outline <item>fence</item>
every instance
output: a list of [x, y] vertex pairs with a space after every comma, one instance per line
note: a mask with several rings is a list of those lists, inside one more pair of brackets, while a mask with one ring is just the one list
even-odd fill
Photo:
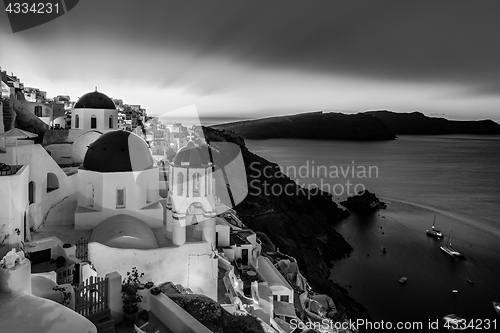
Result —
[[76, 258], [77, 258], [84, 262], [88, 262], [88, 240], [82, 237], [76, 243], [76, 249], [75, 254]]
[[88, 316], [105, 310], [107, 306], [107, 279], [100, 277], [94, 277], [92, 276], [73, 290], [75, 290], [75, 311], [84, 316]]

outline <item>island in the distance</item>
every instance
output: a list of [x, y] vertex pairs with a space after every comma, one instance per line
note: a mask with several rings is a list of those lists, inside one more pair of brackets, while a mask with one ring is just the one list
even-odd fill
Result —
[[393, 140], [398, 135], [408, 134], [415, 135], [465, 134], [500, 135], [500, 125], [492, 120], [462, 121], [451, 120], [435, 117], [429, 117], [419, 112], [405, 113], [400, 113], [389, 111], [381, 110], [379, 111], [370, 111], [354, 114], [346, 114], [320, 111], [299, 114], [233, 122], [210, 126], [220, 130], [230, 130], [246, 139], [265, 139], [282, 138], [367, 141], [376, 140]]
[[371, 111], [365, 112], [365, 114], [371, 115], [383, 121], [389, 131], [397, 135], [433, 135], [456, 134], [496, 135], [500, 134], [500, 124], [488, 119], [486, 120], [464, 121], [450, 120], [438, 117], [430, 117], [426, 116], [420, 112], [400, 113], [383, 110]]
[[360, 140], [364, 141], [373, 140], [391, 140], [395, 139], [395, 135], [389, 131], [381, 120], [370, 115], [360, 113], [349, 115], [340, 113], [326, 112], [319, 111], [285, 116], [281, 116], [251, 120], [241, 121], [215, 125], [210, 127], [222, 130], [229, 130], [233, 131], [240, 136], [246, 139], [296, 138], [301, 139], [353, 140]]

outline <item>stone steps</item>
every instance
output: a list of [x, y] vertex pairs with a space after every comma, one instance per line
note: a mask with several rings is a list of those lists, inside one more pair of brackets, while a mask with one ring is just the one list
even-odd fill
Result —
[[97, 330], [98, 333], [115, 333], [114, 322], [113, 318], [111, 316], [109, 308], [106, 308], [106, 310], [87, 316], [87, 320], [88, 319], [96, 326]]
[[7, 101], [6, 103], [3, 103], [3, 111], [2, 109], [3, 115], [4, 131], [7, 131], [14, 127], [13, 120], [13, 116], [12, 112], [14, 112], [11, 108]]

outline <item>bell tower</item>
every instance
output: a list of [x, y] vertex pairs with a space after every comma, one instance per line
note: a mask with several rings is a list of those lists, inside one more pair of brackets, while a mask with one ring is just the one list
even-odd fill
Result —
[[215, 215], [216, 217], [214, 194], [214, 188], [212, 170], [213, 165], [210, 159], [208, 148], [207, 146], [196, 146], [191, 140], [187, 145], [179, 150], [169, 166], [169, 189], [167, 201], [167, 209], [171, 211], [167, 213], [167, 236], [171, 237], [174, 244], [178, 246], [183, 245], [186, 241], [186, 227], [191, 226], [192, 233], [194, 237], [201, 236], [201, 240], [211, 243], [215, 243]]

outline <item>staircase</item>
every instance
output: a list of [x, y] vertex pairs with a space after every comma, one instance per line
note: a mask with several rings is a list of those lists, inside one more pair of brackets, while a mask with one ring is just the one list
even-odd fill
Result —
[[97, 330], [98, 333], [115, 333], [114, 322], [113, 318], [111, 316], [109, 308], [106, 308], [106, 310], [87, 316], [87, 320], [88, 319], [96, 326]]
[[3, 111], [2, 109], [3, 115], [4, 131], [7, 131], [14, 127], [14, 123], [13, 122], [15, 118], [14, 114], [15, 112], [16, 111], [12, 110], [8, 102], [8, 101], [3, 103]]

